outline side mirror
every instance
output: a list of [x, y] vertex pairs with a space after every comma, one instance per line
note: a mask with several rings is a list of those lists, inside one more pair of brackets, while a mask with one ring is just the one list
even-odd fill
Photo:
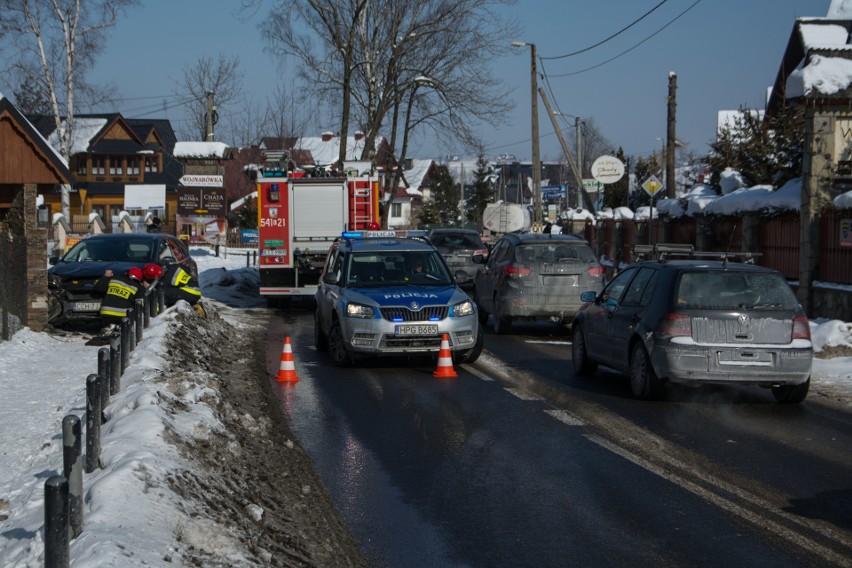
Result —
[[487, 251], [476, 251], [471, 257], [473, 262], [477, 264], [485, 264], [487, 261]]
[[581, 293], [580, 300], [585, 303], [590, 303], [595, 301], [597, 296], [594, 291], [586, 291]]
[[454, 274], [456, 280], [458, 284], [463, 284], [471, 281], [472, 279], [471, 275], [467, 271], [463, 270], [457, 270]]
[[331, 285], [337, 285], [339, 282], [338, 276], [336, 274], [332, 273], [328, 273], [324, 275], [322, 279], [324, 283]]
[[51, 265], [55, 265], [59, 262], [60, 258], [59, 256], [51, 256], [48, 260], [49, 264]]

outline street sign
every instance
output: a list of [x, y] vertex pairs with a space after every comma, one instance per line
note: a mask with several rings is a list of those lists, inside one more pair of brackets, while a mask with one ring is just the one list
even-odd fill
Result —
[[601, 188], [601, 183], [594, 179], [587, 178], [582, 180], [583, 184], [583, 188], [588, 192], [598, 192]]
[[653, 198], [658, 192], [662, 191], [665, 187], [656, 176], [653, 175], [643, 182], [641, 186], [646, 193]]
[[625, 165], [617, 157], [604, 155], [597, 158], [592, 165], [591, 173], [596, 180], [603, 184], [611, 184], [620, 180], [623, 176], [625, 172]]
[[556, 186], [546, 186], [542, 187], [542, 197], [546, 199], [554, 199], [565, 198], [566, 194], [566, 186], [562, 185]]

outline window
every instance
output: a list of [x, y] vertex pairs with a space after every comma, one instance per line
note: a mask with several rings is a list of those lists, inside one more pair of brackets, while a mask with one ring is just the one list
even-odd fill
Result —
[[391, 206], [391, 217], [402, 217], [402, 204], [400, 203], [392, 203]]
[[115, 156], [110, 156], [109, 163], [110, 164], [109, 169], [110, 175], [123, 175], [123, 166], [121, 157]]
[[145, 160], [145, 165], [144, 165], [146, 173], [157, 173], [159, 170], [158, 165], [158, 161], [156, 156], [147, 156], [143, 159]]
[[648, 283], [657, 272], [648, 268], [642, 268], [634, 279], [630, 283], [624, 295], [622, 304], [628, 306], [638, 306], [643, 305], [643, 299], [646, 303], [650, 298], [650, 294], [645, 294], [646, 287]]
[[86, 156], [79, 156], [76, 158], [77, 166], [77, 175], [84, 176], [87, 174], [87, 167]]
[[93, 156], [91, 160], [92, 164], [92, 175], [105, 175], [105, 159], [101, 156]]
[[632, 277], [636, 274], [637, 270], [634, 268], [627, 268], [616, 276], [605, 289], [603, 294], [604, 298], [611, 299], [619, 301], [624, 290]]
[[127, 171], [128, 175], [138, 175], [140, 172], [139, 162], [139, 158], [135, 156], [127, 157]]

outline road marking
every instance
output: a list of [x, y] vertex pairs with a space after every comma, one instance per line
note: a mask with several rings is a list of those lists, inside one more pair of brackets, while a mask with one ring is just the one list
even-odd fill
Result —
[[585, 422], [563, 409], [549, 409], [544, 411], [546, 413], [563, 423], [570, 426], [585, 426]]
[[[802, 535], [798, 532], [751, 511], [742, 506], [674, 473], [655, 465], [641, 457], [596, 435], [583, 434], [588, 440], [606, 449], [720, 508], [805, 549], [839, 566], [852, 566], [848, 557], [837, 553]], [[775, 513], [771, 504], [762, 502], [757, 498], [736, 489], [733, 493], [742, 498]], [[724, 491], [730, 491], [732, 486], [704, 475], [704, 479]], [[782, 512], [776, 512], [783, 518], [813, 528]]]
[[529, 394], [522, 390], [513, 388], [505, 388], [506, 391], [518, 398], [525, 401], [544, 401], [541, 397], [534, 395]]
[[487, 381], [495, 381], [490, 376], [482, 372], [471, 366], [465, 366], [464, 369], [482, 380]]

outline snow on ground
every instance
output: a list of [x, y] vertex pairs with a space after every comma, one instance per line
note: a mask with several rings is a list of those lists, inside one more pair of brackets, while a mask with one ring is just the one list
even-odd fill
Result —
[[[159, 404], [166, 355], [164, 338], [170, 326], [178, 325], [180, 313], [191, 309], [181, 302], [152, 320], [121, 379], [122, 387], [104, 411], [110, 418], [102, 430], [102, 469], [84, 475], [85, 525], [82, 535], [70, 543], [71, 566], [77, 568], [110, 565], [133, 566], [183, 565], [180, 551], [188, 545], [215, 552], [232, 565], [243, 565], [243, 546], [213, 526], [201, 525], [181, 509], [179, 499], [163, 481], [169, 471], [189, 467], [163, 433], [166, 427], [198, 437], [220, 426], [204, 399], [216, 395], [204, 380], [193, 381], [191, 369], [182, 378], [186, 388], [179, 401], [190, 411], [170, 414]], [[44, 562], [44, 482], [62, 471], [61, 421], [68, 413], [85, 418], [85, 377], [97, 371], [97, 347], [85, 345], [80, 335], [58, 336], [23, 329], [8, 342], [0, 342], [0, 428], [3, 434], [0, 476], [0, 567], [42, 566]], [[255, 269], [246, 267], [245, 256], [214, 257], [207, 249], [193, 249], [205, 297], [214, 306], [256, 307], [265, 303], [257, 294], [258, 277]], [[852, 407], [852, 356], [815, 360], [811, 391], [814, 397], [824, 395]], [[832, 320], [811, 322], [816, 349], [852, 345], [852, 324]]]

